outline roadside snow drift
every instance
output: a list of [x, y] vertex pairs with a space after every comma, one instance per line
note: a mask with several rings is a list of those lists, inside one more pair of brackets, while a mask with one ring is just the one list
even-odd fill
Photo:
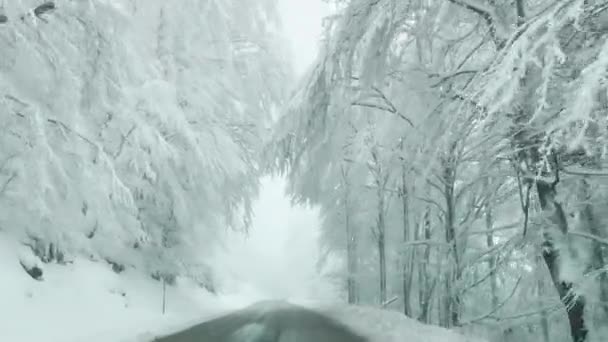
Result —
[[369, 307], [359, 306], [336, 306], [319, 309], [327, 315], [333, 317], [354, 329], [361, 334], [370, 338], [370, 342], [454, 342], [483, 342], [483, 340], [462, 335], [444, 328], [423, 324], [413, 319], [405, 317], [402, 313]]

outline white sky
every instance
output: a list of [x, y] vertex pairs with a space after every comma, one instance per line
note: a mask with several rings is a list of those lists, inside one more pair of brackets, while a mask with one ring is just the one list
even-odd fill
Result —
[[[232, 281], [229, 280], [227, 291], [235, 293], [247, 293], [252, 299], [273, 298], [307, 298], [324, 294], [314, 293], [316, 266], [318, 251], [317, 243], [319, 222], [317, 210], [299, 207], [292, 207], [289, 200], [284, 196], [285, 182], [280, 179], [265, 178], [262, 182], [262, 191], [254, 206], [255, 216], [252, 229], [248, 238], [235, 234], [228, 234], [228, 251], [217, 256], [219, 262], [230, 270]], [[283, 21], [284, 33], [291, 43], [294, 68], [299, 77], [313, 63], [317, 55], [322, 27], [322, 19], [329, 11], [329, 6], [320, 0], [279, 0]]]
[[291, 43], [292, 56], [295, 70], [300, 76], [304, 72], [309, 65], [313, 62], [317, 55], [319, 45], [318, 44], [322, 31], [322, 18], [330, 13], [330, 6], [321, 0], [279, 0], [279, 8], [283, 18], [283, 25], [284, 31]]

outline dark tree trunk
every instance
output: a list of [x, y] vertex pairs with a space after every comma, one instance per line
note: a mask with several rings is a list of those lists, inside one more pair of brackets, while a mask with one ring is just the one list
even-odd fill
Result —
[[[461, 278], [459, 249], [458, 242], [456, 238], [455, 215], [456, 215], [454, 187], [456, 176], [456, 171], [450, 154], [450, 158], [445, 162], [443, 180], [445, 183], [444, 192], [446, 209], [445, 226], [446, 242], [450, 249], [448, 253], [448, 263], [448, 269], [446, 279], [446, 288], [448, 299], [446, 304], [449, 316], [448, 326], [457, 326], [460, 322], [460, 312], [461, 300], [457, 290], [454, 287]], [[449, 153], [454, 154], [454, 146]]]
[[[404, 310], [404, 314], [409, 317], [412, 317], [411, 306], [411, 288], [413, 277], [413, 271], [414, 248], [412, 248], [404, 251], [402, 259], [402, 290]], [[406, 245], [409, 241], [410, 237], [409, 221], [408, 194], [405, 181], [405, 171], [403, 171], [402, 178], [402, 186], [400, 195], [402, 200], [403, 230], [403, 240]]]
[[379, 256], [380, 278], [380, 304], [384, 304], [387, 300], [387, 285], [386, 262], [385, 239], [385, 234], [383, 230], [378, 233], [378, 250]]
[[566, 218], [562, 205], [556, 199], [556, 194], [555, 185], [538, 179], [537, 184], [537, 189], [541, 208], [550, 222], [558, 228], [557, 232], [553, 229], [547, 229], [544, 236], [542, 256], [550, 272], [551, 278], [560, 298], [566, 309], [570, 327], [571, 335], [573, 342], [583, 342], [587, 339], [588, 330], [585, 323], [585, 300], [583, 296], [573, 293], [573, 283], [561, 280], [560, 259], [560, 250], [556, 247], [553, 235], [558, 234], [564, 237], [568, 229]]
[[[498, 280], [496, 266], [497, 268], [497, 257], [493, 254], [488, 261], [488, 267], [490, 271], [490, 280], [492, 303], [492, 308], [497, 308], [499, 304], [498, 291]], [[492, 250], [494, 247], [494, 236], [492, 232], [493, 224], [492, 210], [489, 205], [486, 208], [486, 228], [488, 231], [486, 239], [488, 250]]]
[[[430, 323], [430, 311], [432, 294], [433, 290], [430, 285], [428, 270], [428, 265], [430, 261], [430, 245], [427, 243], [424, 248], [423, 259], [419, 266], [419, 303], [421, 311], [419, 318], [419, 320], [425, 323]], [[421, 227], [425, 241], [430, 241], [431, 235], [430, 208], [427, 207], [424, 213], [423, 219]]]
[[[578, 200], [582, 205], [580, 209], [580, 215], [581, 229], [584, 233], [603, 238], [605, 237], [605, 232], [601, 229], [602, 225], [596, 218], [591, 202], [592, 200], [588, 180], [582, 179], [578, 185], [579, 189], [579, 196]], [[591, 260], [589, 260], [589, 271], [599, 271], [598, 282], [599, 280], [599, 294], [601, 305], [601, 315], [600, 319], [604, 321], [608, 318], [608, 274], [601, 269], [606, 266], [603, 243], [593, 240], [591, 243]]]
[[350, 211], [350, 185], [348, 182], [348, 171], [344, 168], [342, 168], [342, 184], [344, 188], [343, 193], [343, 197], [344, 221], [346, 233], [347, 257], [347, 281], [348, 303], [351, 304], [355, 304], [359, 302], [358, 293], [358, 287], [357, 276], [358, 272], [357, 241], [358, 237], [350, 219], [351, 212]]
[[359, 302], [358, 293], [358, 288], [357, 275], [358, 271], [357, 248], [357, 238], [353, 229], [351, 225], [348, 217], [346, 217], [347, 241], [348, 278], [347, 282], [348, 292], [348, 304], [355, 304]]
[[[379, 259], [380, 293], [380, 304], [383, 305], [387, 300], [387, 284], [386, 261], [386, 257], [385, 214], [385, 194], [384, 192], [387, 179], [386, 177], [383, 179], [378, 181], [378, 209], [377, 226], [376, 228]], [[378, 171], [378, 175], [382, 174]]]

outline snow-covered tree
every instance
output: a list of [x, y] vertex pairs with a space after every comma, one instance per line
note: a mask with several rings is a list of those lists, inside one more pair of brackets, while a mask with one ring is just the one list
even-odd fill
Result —
[[2, 118], [0, 182], [0, 228], [19, 234], [26, 244], [38, 244], [37, 253], [44, 257], [80, 253], [120, 264], [138, 266], [154, 273], [182, 273], [204, 262], [205, 252], [213, 246], [218, 231], [225, 228], [246, 229], [250, 221], [252, 197], [256, 195], [260, 171], [259, 156], [268, 123], [284, 97], [282, 84], [289, 76], [283, 61], [283, 47], [276, 28], [278, 24], [274, 1], [209, 1], [187, 0], [177, 4], [164, 1], [55, 1], [46, 13], [36, 13], [41, 1], [6, 2], [3, 12], [8, 20], [0, 25], [0, 114]]
[[[529, 300], [538, 301], [538, 310], [521, 317], [535, 317], [538, 327], [556, 324], [568, 327], [575, 342], [598, 338], [605, 316], [601, 313], [607, 293], [603, 206], [606, 100], [608, 7], [604, 1], [536, 1], [452, 0], [440, 1], [353, 0], [342, 2], [342, 11], [328, 21], [323, 54], [293, 99], [276, 133], [277, 168], [288, 174], [295, 197], [318, 203], [324, 208], [327, 241], [334, 244], [342, 240], [329, 238], [351, 226], [355, 215], [363, 216], [361, 228], [382, 226], [388, 237], [386, 255], [400, 255], [401, 267], [388, 268], [389, 278], [402, 280], [402, 291], [389, 293], [402, 296], [403, 310], [411, 316], [448, 326], [476, 326], [498, 320], [507, 337], [514, 328], [508, 325]], [[382, 253], [371, 253], [375, 240], [360, 234], [356, 260], [383, 259]], [[563, 316], [547, 318], [549, 311], [539, 303], [559, 299]], [[359, 209], [344, 211], [344, 193], [355, 194]], [[383, 284], [373, 297], [362, 297], [363, 302], [385, 297]], [[349, 172], [347, 193], [341, 180], [347, 163]], [[373, 274], [383, 283], [383, 267], [381, 262]], [[555, 285], [542, 287], [548, 293], [538, 294], [539, 283]], [[361, 293], [375, 282], [365, 282]], [[338, 223], [333, 217], [345, 217]]]

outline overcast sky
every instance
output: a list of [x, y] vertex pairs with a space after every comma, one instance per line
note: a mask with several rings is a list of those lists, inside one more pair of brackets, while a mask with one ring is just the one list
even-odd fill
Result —
[[279, 0], [280, 10], [282, 14], [284, 31], [291, 43], [293, 57], [292, 61], [297, 72], [300, 76], [316, 57], [318, 50], [318, 44], [322, 31], [322, 18], [330, 13], [330, 6], [321, 0]]
[[[229, 286], [228, 291], [236, 293], [246, 293], [254, 299], [275, 298], [299, 298], [310, 296], [310, 282], [314, 276], [318, 251], [317, 240], [319, 223], [317, 211], [308, 208], [292, 207], [288, 199], [284, 196], [285, 182], [280, 179], [265, 178], [262, 182], [262, 191], [254, 206], [255, 215], [251, 232], [247, 239], [241, 235], [228, 233], [228, 252], [218, 256], [218, 260], [239, 280], [225, 285]], [[299, 76], [313, 63], [317, 55], [322, 27], [322, 19], [329, 11], [329, 6], [319, 0], [279, 0], [284, 26], [284, 31], [290, 42], [294, 67]]]

